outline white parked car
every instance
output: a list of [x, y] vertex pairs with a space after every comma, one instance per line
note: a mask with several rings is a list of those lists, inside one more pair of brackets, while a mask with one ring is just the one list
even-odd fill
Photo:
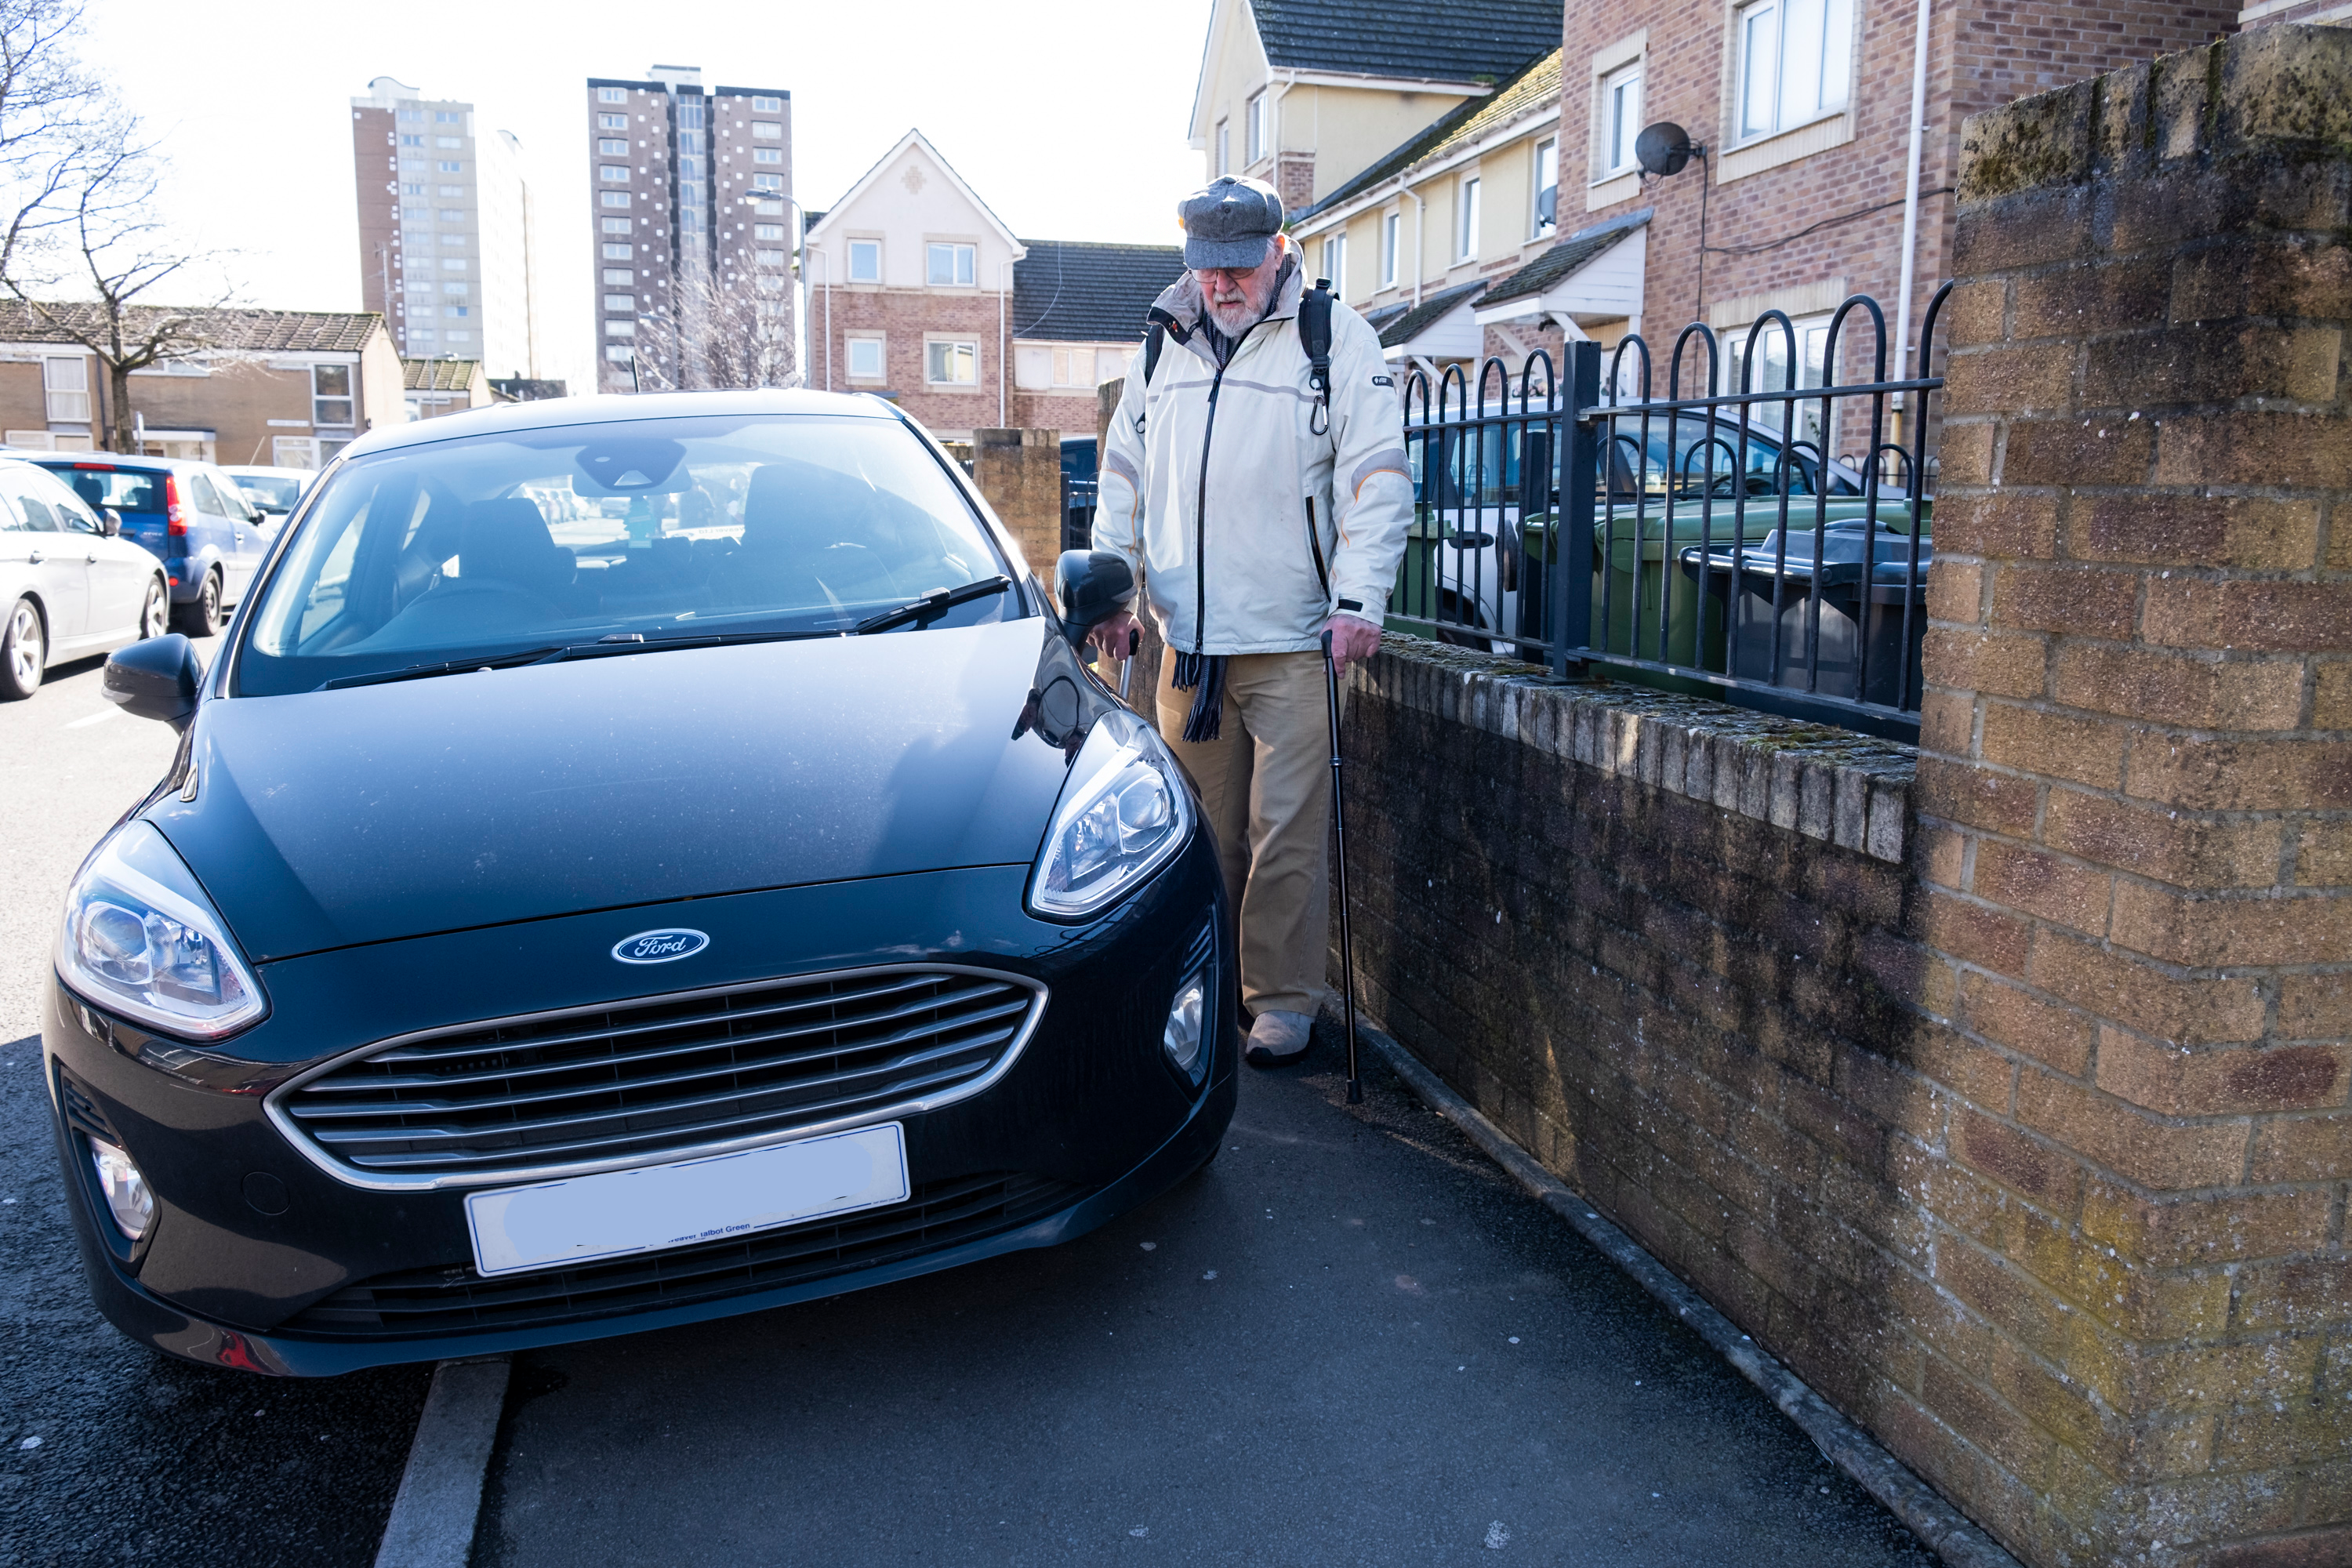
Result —
[[257, 509], [277, 521], [289, 514], [318, 474], [316, 470], [255, 465], [222, 465], [222, 470], [231, 477], [240, 492]]
[[0, 700], [30, 697], [50, 665], [99, 654], [164, 632], [170, 615], [169, 588], [163, 562], [137, 542], [120, 537], [120, 520], [110, 511], [95, 511], [56, 477], [35, 464], [0, 457]]

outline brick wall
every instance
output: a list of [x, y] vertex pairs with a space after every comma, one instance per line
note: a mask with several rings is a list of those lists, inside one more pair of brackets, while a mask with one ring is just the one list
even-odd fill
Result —
[[[840, 392], [869, 391], [887, 394], [933, 433], [962, 437], [981, 426], [999, 426], [1005, 409], [1000, 405], [1000, 368], [1006, 368], [1003, 313], [995, 292], [951, 294], [935, 290], [844, 287], [829, 289], [820, 282], [811, 305], [811, 384]], [[925, 342], [932, 332], [976, 340], [979, 345], [978, 382], [970, 388], [933, 388], [927, 380]], [[886, 376], [880, 383], [855, 381], [849, 378], [846, 342], [851, 336], [877, 331], [884, 336]], [[833, 356], [828, 384], [824, 346], [830, 334]], [[1008, 406], [1013, 394], [1008, 374], [1001, 390]]]
[[1060, 432], [1052, 429], [983, 428], [973, 430], [973, 479], [999, 519], [1016, 540], [1030, 567], [1050, 591], [1060, 550], [1062, 518], [1059, 457]]
[[1959, 270], [1917, 777], [1889, 748], [1693, 700], [1582, 683], [1403, 638], [1357, 677], [1348, 745], [1360, 982], [1370, 1011], [1518, 1139], [2030, 1563], [2226, 1568], [2352, 1563], [2352, 548], [2333, 508], [2352, 494], [2352, 426], [2340, 373], [2352, 279], [2352, 33], [2279, 26], [2031, 100], [1972, 122], [1956, 244]]

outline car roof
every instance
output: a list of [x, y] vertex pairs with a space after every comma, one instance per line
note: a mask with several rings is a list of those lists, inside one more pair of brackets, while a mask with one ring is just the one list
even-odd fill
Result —
[[163, 473], [214, 467], [198, 460], [92, 452], [27, 453], [26, 459], [44, 468], [76, 467]]
[[316, 479], [318, 470], [249, 464], [246, 465], [220, 465], [222, 471], [236, 476], [277, 477], [306, 479]]
[[494, 405], [373, 430], [344, 448], [344, 456], [356, 457], [463, 437], [647, 419], [764, 414], [845, 416], [885, 419], [902, 417], [889, 404], [867, 395], [826, 393], [800, 389], [587, 395]]

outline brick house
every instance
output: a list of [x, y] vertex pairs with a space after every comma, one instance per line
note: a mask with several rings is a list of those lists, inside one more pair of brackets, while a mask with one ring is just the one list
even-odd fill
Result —
[[[149, 455], [317, 468], [368, 428], [408, 419], [403, 365], [379, 313], [228, 310], [191, 311], [195, 329], [215, 345], [208, 353], [130, 374], [130, 398]], [[111, 424], [105, 373], [89, 353], [18, 302], [0, 303], [0, 440], [20, 449], [105, 450]], [[58, 312], [94, 307], [55, 306]]]
[[1179, 247], [1019, 240], [918, 130], [911, 131], [828, 209], [810, 214], [803, 263], [809, 289], [809, 384], [836, 391], [868, 392], [895, 401], [945, 441], [964, 442], [979, 428], [1017, 426], [1091, 430], [1095, 385], [1122, 373], [1140, 337], [1145, 307], [1181, 269]]
[[[1915, 337], [1933, 290], [1950, 275], [1961, 122], [1969, 115], [2234, 31], [2237, 11], [2222, 4], [2150, 0], [1948, 0], [1931, 8], [1922, 0], [1625, 0], [1567, 5], [1562, 63], [1562, 226], [1643, 214], [1648, 232], [1640, 314], [1662, 353], [1684, 323], [1702, 318], [1719, 332], [1740, 332], [1770, 308], [1792, 317], [1808, 378], [1817, 378], [1829, 313], [1850, 293], [1867, 293], [1883, 303], [1892, 341], [1903, 318], [1911, 112], [1918, 23], [1928, 26], [1908, 321]], [[1644, 177], [1633, 155], [1635, 133], [1658, 121], [1681, 125], [1707, 153], [1674, 175]], [[1867, 323], [1857, 324], [1846, 374], [1868, 370]], [[1702, 186], [1706, 201], [1702, 296]], [[1727, 346], [1727, 379], [1738, 345]]]

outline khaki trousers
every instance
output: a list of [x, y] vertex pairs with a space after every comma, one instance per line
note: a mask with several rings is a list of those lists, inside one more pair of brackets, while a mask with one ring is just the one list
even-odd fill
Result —
[[1162, 653], [1157, 707], [1160, 734], [1197, 783], [1219, 848], [1229, 897], [1238, 914], [1242, 996], [1253, 1013], [1276, 1009], [1314, 1016], [1325, 999], [1329, 913], [1327, 888], [1331, 774], [1324, 659], [1319, 652], [1238, 655], [1227, 658], [1220, 740], [1199, 744], [1181, 739], [1194, 693], [1173, 688], [1174, 653]]

